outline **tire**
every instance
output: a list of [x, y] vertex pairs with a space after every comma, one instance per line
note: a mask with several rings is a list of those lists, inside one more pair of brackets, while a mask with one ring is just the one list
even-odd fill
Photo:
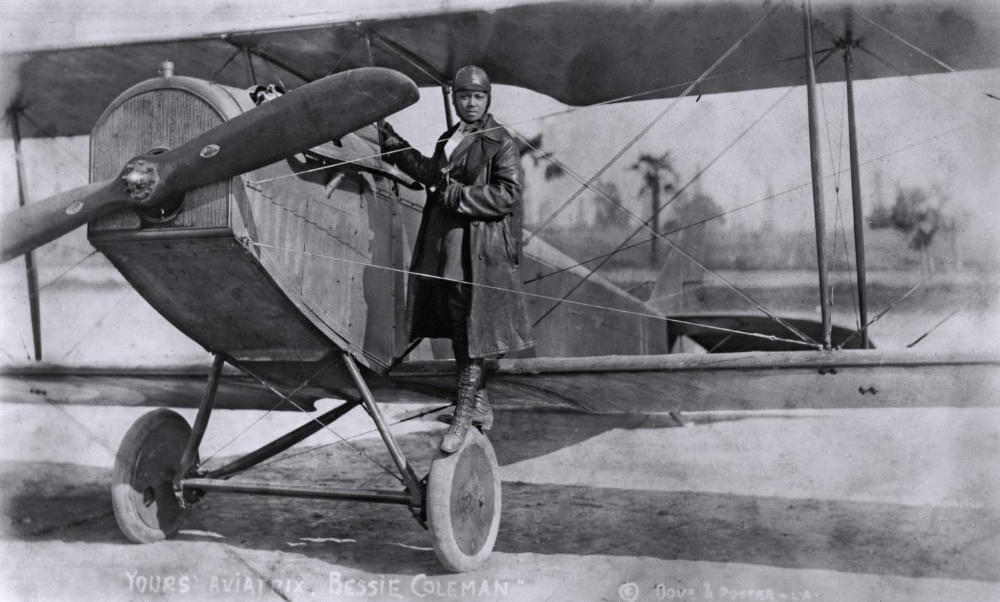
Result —
[[142, 416], [129, 428], [118, 449], [112, 476], [111, 496], [114, 513], [118, 526], [128, 540], [138, 543], [148, 543], [165, 539], [175, 534], [187, 516], [188, 508], [182, 507], [173, 490], [173, 481], [179, 468], [181, 456], [191, 435], [191, 428], [183, 417], [169, 409], [157, 409]]
[[439, 453], [431, 465], [427, 488], [427, 509], [428, 525], [432, 534], [435, 553], [442, 565], [452, 572], [466, 572], [480, 567], [490, 556], [498, 534], [501, 511], [501, 486], [499, 468], [494, 450], [489, 440], [476, 429], [471, 428], [465, 446], [453, 454]]

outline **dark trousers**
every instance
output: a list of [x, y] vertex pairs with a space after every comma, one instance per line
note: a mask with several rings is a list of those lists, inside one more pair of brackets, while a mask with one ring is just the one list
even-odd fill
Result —
[[466, 386], [472, 386], [474, 391], [484, 390], [486, 385], [484, 362], [482, 358], [469, 358], [468, 323], [471, 310], [472, 290], [472, 285], [467, 283], [438, 281], [436, 286], [437, 296], [437, 306], [443, 313], [449, 326], [458, 375], [461, 380], [466, 373], [471, 380], [470, 384], [459, 382], [459, 387]]

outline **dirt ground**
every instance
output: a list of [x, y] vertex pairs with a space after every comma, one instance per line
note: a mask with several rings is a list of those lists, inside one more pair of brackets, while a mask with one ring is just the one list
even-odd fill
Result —
[[[685, 428], [667, 416], [596, 416], [557, 411], [501, 411], [492, 437], [504, 479], [502, 524], [495, 551], [482, 570], [460, 575], [443, 573], [431, 549], [429, 535], [399, 506], [210, 494], [197, 504], [180, 534], [174, 540], [148, 545], [128, 544], [118, 532], [108, 499], [112, 450], [141, 408], [91, 408], [5, 405], [0, 416], [7, 426], [0, 471], [3, 481], [0, 592], [3, 599], [366, 599], [611, 600], [1000, 600], [1000, 410], [896, 410], [690, 414]], [[323, 432], [311, 451], [251, 471], [253, 479], [329, 482], [344, 486], [393, 488], [399, 484], [366, 457], [389, 464], [381, 440], [363, 435], [349, 448]], [[286, 414], [272, 416], [241, 435], [259, 416], [257, 412], [227, 411], [215, 414], [202, 454], [214, 462], [248, 449], [304, 419]], [[428, 468], [443, 425], [424, 417], [399, 429], [402, 448], [421, 474]], [[348, 437], [366, 431], [365, 417], [351, 413], [337, 432]], [[414, 408], [387, 406], [394, 421]]]

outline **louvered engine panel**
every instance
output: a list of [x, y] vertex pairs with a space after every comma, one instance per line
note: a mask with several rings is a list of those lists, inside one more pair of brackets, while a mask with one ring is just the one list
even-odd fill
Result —
[[[166, 150], [175, 147], [224, 122], [218, 110], [203, 98], [186, 90], [158, 88], [141, 92], [109, 110], [96, 125], [91, 135], [91, 180], [98, 181], [117, 176], [130, 158], [158, 149]], [[91, 223], [90, 233], [153, 228], [225, 227], [229, 225], [229, 197], [232, 192], [232, 181], [222, 181], [187, 191], [181, 210], [175, 218], [162, 223], [148, 222], [144, 225], [136, 212], [130, 209], [118, 211]]]

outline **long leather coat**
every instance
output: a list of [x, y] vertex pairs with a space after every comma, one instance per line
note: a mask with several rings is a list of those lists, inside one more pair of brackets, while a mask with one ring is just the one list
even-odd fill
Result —
[[[468, 327], [469, 357], [489, 357], [533, 346], [525, 298], [516, 292], [523, 290], [520, 272], [522, 216], [521, 195], [523, 176], [516, 144], [510, 134], [488, 114], [472, 133], [467, 133], [448, 160], [443, 147], [461, 123], [446, 131], [439, 140], [433, 157], [428, 159], [394, 135], [383, 143], [384, 152], [395, 151], [385, 157], [428, 188], [428, 196], [415, 245], [411, 266], [412, 272], [439, 275], [428, 267], [437, 263], [427, 255], [437, 253], [442, 241], [430, 239], [441, 229], [429, 227], [429, 222], [443, 210], [460, 215], [468, 250], [472, 296]], [[411, 341], [420, 337], [450, 338], [451, 334], [443, 309], [435, 306], [435, 296], [430, 289], [439, 281], [410, 275], [406, 317]]]

